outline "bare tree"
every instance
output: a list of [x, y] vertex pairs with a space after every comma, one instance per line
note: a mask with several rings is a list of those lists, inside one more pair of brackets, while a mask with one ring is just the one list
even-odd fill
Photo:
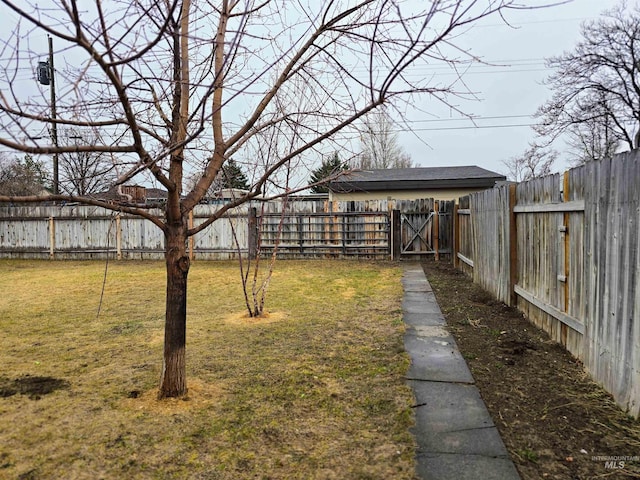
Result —
[[[193, 0], [81, 2], [74, 0], [51, 0], [45, 9], [28, 0], [4, 0], [5, 30], [13, 35], [3, 42], [0, 70], [0, 144], [9, 149], [35, 154], [98, 153], [112, 156], [120, 173], [116, 184], [153, 182], [168, 191], [163, 215], [124, 204], [104, 202], [88, 196], [52, 195], [47, 200], [74, 201], [138, 215], [149, 220], [164, 232], [167, 281], [164, 357], [159, 397], [183, 396], [187, 390], [185, 360], [187, 281], [190, 265], [185, 241], [225, 215], [228, 210], [270, 189], [275, 196], [283, 184], [280, 169], [312, 150], [340, 150], [340, 132], [381, 105], [425, 93], [429, 98], [448, 103], [449, 96], [464, 88], [462, 83], [434, 83], [434, 79], [407, 75], [412, 68], [439, 61], [450, 65], [469, 60], [454, 45], [455, 37], [479, 19], [519, 5], [512, 0], [473, 0], [414, 2], [387, 0], [288, 2], [240, 0], [198, 1]], [[47, 94], [27, 94], [17, 72], [33, 68], [36, 55], [23, 40], [33, 33], [49, 33], [62, 47], [74, 68], [59, 72], [57, 118], [51, 117]], [[198, 226], [189, 227], [188, 215], [202, 199], [226, 161], [232, 157], [245, 163], [257, 158], [250, 192], [223, 206]], [[72, 145], [48, 145], [29, 139], [29, 132], [54, 123], [62, 127], [94, 129], [110, 142]], [[259, 139], [275, 131], [289, 141], [264, 149]], [[3, 196], [0, 201], [42, 201], [43, 196]], [[184, 187], [187, 177], [197, 170], [197, 179], [188, 192]], [[253, 154], [262, 149], [262, 158]]]
[[533, 143], [522, 155], [511, 158], [502, 162], [506, 166], [507, 170], [506, 174], [509, 180], [520, 182], [551, 174], [553, 165], [558, 156], [556, 151]]
[[587, 121], [573, 127], [568, 132], [567, 144], [570, 146], [569, 154], [572, 158], [570, 164], [574, 167], [582, 165], [590, 161], [595, 161], [612, 157], [618, 150], [619, 142], [608, 125], [592, 121]]
[[567, 143], [571, 148], [569, 153], [573, 158], [571, 162], [572, 166], [578, 166], [590, 161], [609, 158], [617, 152], [620, 144], [620, 137], [616, 134], [613, 120], [610, 114], [611, 110], [605, 93], [599, 92], [600, 100], [590, 105], [588, 113], [581, 122], [575, 123], [567, 128]]
[[[60, 173], [59, 186], [60, 191], [70, 195], [81, 196], [91, 195], [106, 190], [112, 186], [116, 179], [116, 166], [110, 155], [99, 151], [87, 151], [67, 152], [59, 154], [59, 169]], [[63, 137], [58, 140], [59, 144], [73, 148], [83, 144], [92, 145], [99, 145], [103, 142], [99, 135], [70, 128]]]
[[361, 153], [352, 162], [352, 167], [361, 169], [410, 168], [414, 166], [410, 156], [402, 147], [399, 143], [398, 139], [398, 135], [394, 130], [394, 124], [388, 113], [384, 108], [370, 113], [365, 117], [363, 130], [360, 137], [361, 149]]
[[578, 148], [578, 162], [600, 158], [604, 155], [609, 155], [619, 147], [636, 148], [640, 145], [640, 7], [627, 8], [624, 1], [615, 8], [604, 13], [601, 18], [584, 23], [582, 27], [582, 39], [572, 51], [548, 60], [546, 65], [556, 71], [546, 82], [554, 92], [552, 98], [538, 110], [537, 115], [541, 122], [535, 128], [538, 133], [553, 140], [562, 133], [569, 132], [571, 144]]

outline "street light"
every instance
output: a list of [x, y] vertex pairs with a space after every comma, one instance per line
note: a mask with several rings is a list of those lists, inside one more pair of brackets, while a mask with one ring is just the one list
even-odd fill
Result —
[[[53, 41], [51, 36], [48, 36], [49, 58], [47, 62], [38, 62], [37, 79], [40, 84], [50, 86], [51, 106], [51, 136], [54, 147], [58, 148], [56, 100], [55, 91], [54, 59], [53, 52]], [[56, 195], [59, 193], [59, 179], [58, 154], [57, 151], [53, 153], [53, 194]]]

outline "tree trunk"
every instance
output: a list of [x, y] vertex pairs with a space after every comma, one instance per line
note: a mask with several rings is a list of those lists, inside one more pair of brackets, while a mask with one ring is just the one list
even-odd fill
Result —
[[163, 368], [158, 398], [177, 397], [183, 396], [187, 394], [186, 373], [186, 316], [187, 294], [187, 279], [190, 266], [190, 261], [186, 251], [186, 225], [181, 225], [177, 227], [169, 225], [165, 235], [166, 249], [165, 254], [167, 278], [165, 328]]

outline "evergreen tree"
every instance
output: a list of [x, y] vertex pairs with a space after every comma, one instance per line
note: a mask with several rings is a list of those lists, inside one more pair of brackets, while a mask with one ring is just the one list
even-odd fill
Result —
[[51, 188], [50, 180], [44, 164], [27, 154], [23, 159], [16, 158], [10, 159], [4, 157], [0, 158], [0, 194], [9, 195], [39, 195]]
[[250, 186], [247, 178], [241, 168], [233, 159], [229, 159], [222, 168], [220, 176], [220, 188], [231, 188], [236, 189], [249, 190]]
[[[337, 151], [333, 155], [333, 156], [325, 158], [319, 168], [311, 172], [310, 180], [309, 184], [311, 185], [322, 181], [337, 173], [348, 169], [348, 165], [340, 160]], [[311, 191], [314, 193], [328, 193], [328, 188], [326, 184], [312, 186]]]

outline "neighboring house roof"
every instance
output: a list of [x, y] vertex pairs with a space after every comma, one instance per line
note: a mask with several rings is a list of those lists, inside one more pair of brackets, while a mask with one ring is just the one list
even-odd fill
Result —
[[453, 167], [435, 167], [361, 170], [346, 174], [329, 183], [329, 190], [336, 192], [410, 190], [421, 190], [459, 188], [492, 188], [496, 182], [507, 180], [504, 175], [475, 166], [455, 166]]

